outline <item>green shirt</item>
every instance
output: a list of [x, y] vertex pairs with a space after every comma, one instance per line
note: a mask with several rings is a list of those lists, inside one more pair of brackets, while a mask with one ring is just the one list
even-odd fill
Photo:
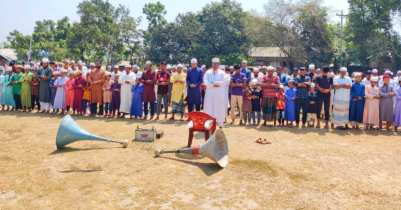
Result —
[[12, 75], [10, 80], [13, 82], [18, 82], [17, 84], [13, 84], [13, 94], [21, 95], [21, 90], [22, 82], [21, 84], [20, 79], [21, 79], [23, 75], [22, 73], [16, 74], [18, 73], [15, 73]]

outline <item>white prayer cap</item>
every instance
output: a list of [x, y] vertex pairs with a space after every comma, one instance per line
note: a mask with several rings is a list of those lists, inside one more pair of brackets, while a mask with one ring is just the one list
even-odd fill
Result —
[[171, 65], [167, 65], [166, 68], [167, 70], [171, 70]]
[[378, 70], [376, 69], [374, 69], [373, 68], [372, 73], [378, 73]]
[[44, 58], [43, 60], [42, 58], [42, 63], [48, 63], [50, 61], [48, 59]]
[[30, 61], [29, 63], [31, 64], [35, 64], [34, 61]]
[[[279, 87], [279, 89], [284, 89], [284, 86], [281, 84]], [[312, 84], [314, 84], [313, 82]]]
[[194, 63], [198, 63], [196, 58], [192, 58], [194, 59], [191, 59], [191, 64]]
[[253, 72], [259, 72], [259, 68], [255, 68], [254, 67]]
[[78, 62], [78, 65], [82, 65], [83, 63], [80, 59]]
[[21, 65], [16, 65], [16, 68], [19, 68], [23, 69], [23, 66]]
[[70, 63], [70, 61], [68, 60], [63, 61], [66, 63]]
[[95, 65], [95, 63], [90, 63], [90, 67], [94, 67]]
[[397, 74], [401, 74], [401, 70], [399, 70], [398, 69]]
[[332, 77], [335, 76], [334, 72], [331, 72], [330, 74]]
[[175, 65], [174, 64], [171, 68], [173, 69], [174, 67], [176, 70], [177, 66]]
[[206, 65], [202, 65], [201, 68], [206, 68]]
[[75, 72], [71, 70], [67, 73], [70, 75], [75, 75]]
[[257, 79], [253, 79], [251, 82], [252, 85], [257, 85], [258, 83]]
[[140, 80], [142, 75], [141, 74], [137, 74], [136, 77], [137, 80]]
[[137, 65], [133, 65], [132, 69], [133, 68], [134, 69], [138, 69], [138, 66]]
[[263, 69], [267, 69], [267, 67], [265, 66], [260, 67]]
[[183, 65], [181, 64], [179, 64], [178, 63], [177, 68], [183, 68]]
[[220, 63], [220, 62], [219, 58], [213, 58], [212, 61], [212, 63]]
[[75, 64], [75, 61], [73, 60], [70, 62], [73, 64]]
[[106, 71], [105, 75], [107, 76], [111, 76], [111, 72]]
[[115, 68], [119, 69], [119, 66], [118, 65], [114, 65], [114, 69]]
[[146, 66], [148, 66], [152, 65], [151, 61], [146, 61], [145, 65], [146, 63]]
[[26, 65], [25, 64], [24, 69], [30, 69], [31, 68], [30, 65]]
[[248, 63], [246, 62], [248, 61], [244, 60], [240, 63]]
[[361, 76], [361, 73], [356, 73], [355, 72], [354, 77]]
[[66, 69], [62, 69], [61, 68], [60, 73], [67, 73], [67, 70]]
[[287, 82], [289, 83], [293, 83], [294, 81], [295, 80], [291, 79]]
[[371, 77], [370, 81], [373, 82], [378, 82], [378, 77]]
[[268, 72], [269, 70], [273, 70], [274, 72], [275, 68], [272, 66], [268, 66], [267, 68]]
[[386, 69], [385, 74], [390, 75], [393, 73], [389, 70], [387, 70]]
[[341, 67], [340, 70], [340, 72], [347, 72], [347, 68], [345, 67]]
[[40, 63], [37, 63], [38, 66], [40, 66]]
[[220, 64], [219, 69], [224, 70], [225, 70], [225, 65], [221, 65]]
[[59, 72], [57, 71], [55, 71], [54, 70], [53, 75], [59, 75]]
[[310, 64], [312, 65], [309, 65], [309, 69], [315, 69], [315, 65], [314, 64]]
[[124, 67], [127, 68], [131, 68], [131, 65], [127, 64], [125, 64]]
[[230, 70], [235, 68], [232, 66], [229, 67]]
[[107, 68], [111, 68], [111, 65], [108, 65]]
[[332, 68], [334, 67], [334, 64], [330, 64], [329, 67]]
[[12, 67], [7, 67], [6, 72], [11, 72], [12, 71]]
[[187, 70], [187, 67], [184, 67], [183, 70]]
[[315, 88], [315, 83], [311, 83], [311, 87], [310, 85], [311, 88]]

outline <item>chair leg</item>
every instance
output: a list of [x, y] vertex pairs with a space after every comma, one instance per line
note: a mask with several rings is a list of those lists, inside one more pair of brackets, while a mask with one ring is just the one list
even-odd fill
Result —
[[209, 139], [210, 135], [210, 131], [208, 130], [206, 131], [205, 132], [205, 142]]
[[191, 147], [193, 139], [194, 134], [194, 130], [190, 128], [189, 131], [188, 144], [188, 148]]

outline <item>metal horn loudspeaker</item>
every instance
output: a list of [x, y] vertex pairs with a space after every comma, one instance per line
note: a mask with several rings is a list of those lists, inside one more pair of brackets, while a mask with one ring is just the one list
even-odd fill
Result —
[[156, 157], [159, 157], [161, 154], [166, 153], [184, 153], [196, 155], [201, 155], [209, 158], [216, 162], [219, 166], [223, 168], [227, 166], [228, 162], [228, 145], [227, 140], [224, 133], [222, 129], [217, 129], [213, 135], [203, 144], [199, 146], [191, 148], [186, 148], [178, 150], [174, 150], [166, 151], [158, 149], [155, 149], [154, 153]]
[[91, 134], [84, 130], [76, 124], [70, 115], [66, 115], [62, 120], [58, 130], [56, 141], [56, 145], [58, 150], [62, 149], [65, 145], [78, 141], [83, 140], [87, 140], [104, 141], [122, 144], [125, 149], [128, 145], [128, 141], [127, 140], [121, 141], [109, 140], [111, 139], [104, 138], [94, 135]]

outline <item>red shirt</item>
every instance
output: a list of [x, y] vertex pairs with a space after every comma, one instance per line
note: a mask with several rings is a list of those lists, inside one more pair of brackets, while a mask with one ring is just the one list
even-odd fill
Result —
[[[285, 108], [285, 97], [284, 93], [276, 93], [277, 100], [276, 101], [276, 105], [277, 109], [284, 110]], [[282, 99], [282, 101], [280, 100], [278, 99]]]
[[[280, 84], [280, 80], [278, 76], [274, 75], [271, 77], [270, 77], [267, 75], [262, 78], [262, 83], [272, 84], [276, 84], [278, 86]], [[262, 87], [263, 93], [263, 97], [270, 97], [268, 98], [276, 97], [276, 92], [277, 88], [269, 87]]]

